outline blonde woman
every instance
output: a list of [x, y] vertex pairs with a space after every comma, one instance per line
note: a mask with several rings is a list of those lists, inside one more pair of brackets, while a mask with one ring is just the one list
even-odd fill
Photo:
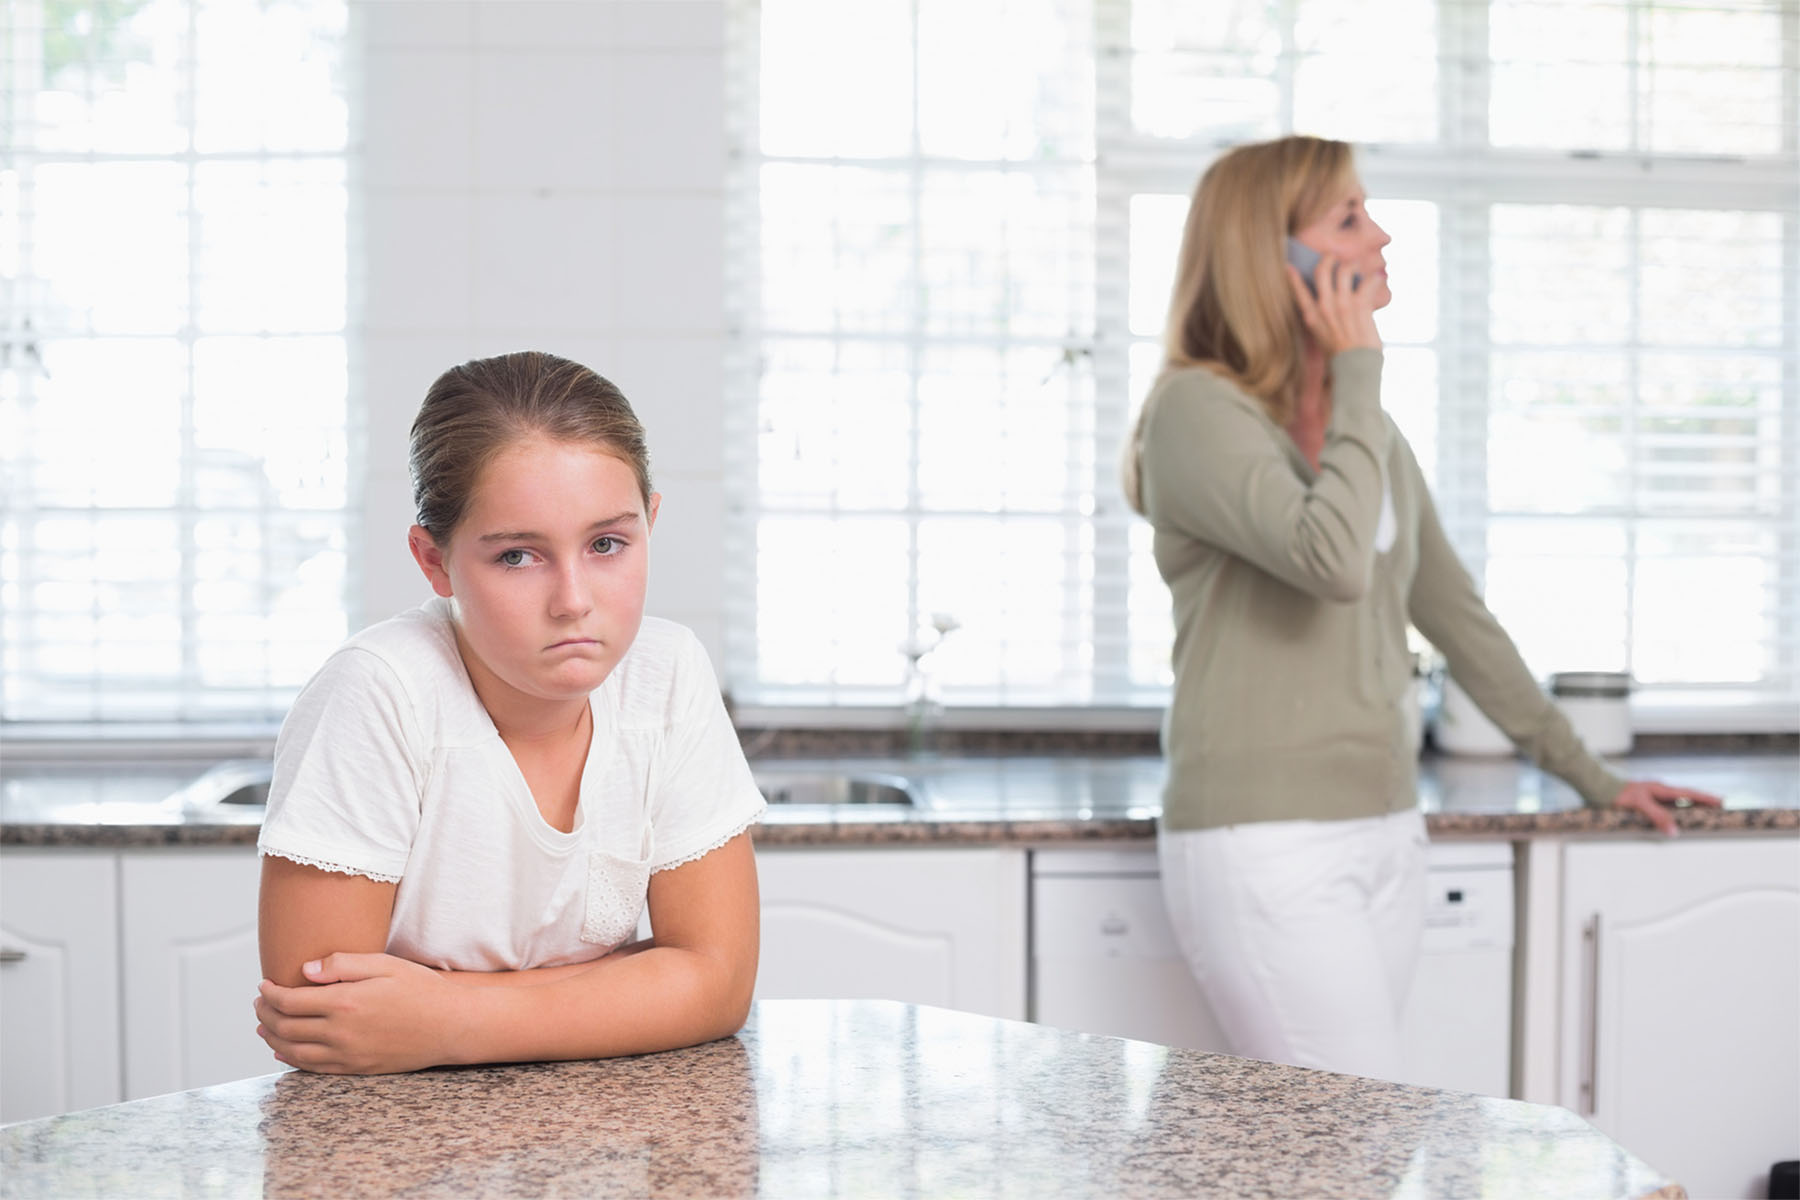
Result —
[[[1425, 827], [1418, 805], [1406, 627], [1410, 620], [1445, 656], [1458, 682], [1529, 757], [1571, 784], [1589, 805], [1636, 809], [1660, 830], [1673, 831], [1670, 802], [1718, 803], [1703, 792], [1619, 779], [1589, 754], [1531, 675], [1447, 542], [1413, 453], [1381, 407], [1382, 346], [1373, 314], [1392, 300], [1383, 252], [1390, 239], [1367, 211], [1348, 144], [1299, 136], [1232, 149], [1205, 172], [1190, 206], [1172, 295], [1164, 368], [1146, 401], [1124, 463], [1125, 493], [1155, 527], [1154, 556], [1173, 597], [1175, 683], [1163, 735], [1168, 772], [1159, 842], [1164, 895], [1185, 956], [1236, 1054], [1391, 1079], [1401, 1070], [1397, 1020], [1416, 965], [1423, 925]], [[1289, 264], [1318, 257], [1308, 277]]]

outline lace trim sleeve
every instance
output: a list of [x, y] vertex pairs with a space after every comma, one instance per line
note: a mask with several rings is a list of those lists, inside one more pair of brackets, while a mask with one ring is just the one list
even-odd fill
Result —
[[742, 822], [729, 832], [704, 847], [673, 861], [663, 863], [653, 868], [652, 874], [672, 869], [698, 860], [729, 842], [761, 819], [764, 810], [759, 809], [757, 813]]
[[401, 876], [384, 873], [317, 859], [272, 848], [259, 848], [259, 855], [279, 857], [295, 863], [331, 873], [362, 876], [380, 883], [400, 883]]

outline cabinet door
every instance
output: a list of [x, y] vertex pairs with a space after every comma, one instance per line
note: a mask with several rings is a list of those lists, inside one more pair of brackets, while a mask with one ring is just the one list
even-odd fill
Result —
[[[1060, 1028], [1220, 1053], [1229, 1052], [1228, 1044], [1177, 945], [1165, 906], [1152, 849], [1127, 860], [1117, 852], [1040, 852], [1040, 857], [1062, 868], [1066, 874], [1039, 873], [1032, 887], [1032, 1020]], [[1136, 868], [1136, 874], [1078, 874], [1079, 854], [1090, 854], [1097, 871], [1108, 865]]]
[[1800, 1020], [1800, 839], [1772, 836], [1752, 839], [1694, 839], [1671, 843], [1571, 844], [1564, 857], [1562, 1064], [1563, 1101], [1630, 1150], [1681, 1182], [1693, 1196], [1761, 1196], [1771, 1162], [1796, 1157], [1800, 1127]]
[[257, 943], [258, 857], [251, 846], [211, 849], [136, 851], [122, 855], [122, 874], [125, 992], [125, 1093], [128, 1100], [280, 1071], [267, 1046], [256, 1035], [252, 1003], [261, 975]]
[[68, 850], [8, 851], [0, 861], [0, 1043], [0, 1122], [24, 1120], [118, 1102], [121, 1096], [119, 1029], [117, 861], [112, 853]]
[[761, 959], [756, 994], [760, 998], [883, 998], [944, 1007], [1012, 1019], [1025, 1018], [1026, 855], [1018, 849], [914, 849], [892, 850], [773, 848], [757, 852], [761, 898]]

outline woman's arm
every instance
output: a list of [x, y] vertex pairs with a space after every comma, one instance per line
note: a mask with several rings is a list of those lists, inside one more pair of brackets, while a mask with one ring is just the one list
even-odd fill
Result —
[[1482, 711], [1530, 758], [1574, 786], [1590, 807], [1608, 804], [1625, 783], [1586, 751], [1566, 719], [1544, 693], [1511, 639], [1489, 609], [1445, 534], [1421, 471], [1407, 447], [1400, 455], [1418, 506], [1417, 566], [1408, 597], [1408, 614], [1414, 625], [1445, 657], [1450, 672]]
[[303, 865], [273, 854], [262, 857], [259, 896], [259, 948], [264, 978], [288, 987], [307, 984], [303, 965], [337, 952], [378, 953], [385, 948], [397, 885], [357, 875], [331, 872]]
[[1160, 531], [1172, 531], [1220, 548], [1309, 595], [1338, 602], [1353, 602], [1365, 593], [1371, 573], [1390, 432], [1378, 400], [1382, 352], [1358, 347], [1333, 359], [1333, 413], [1316, 477], [1309, 483], [1298, 475], [1281, 443], [1292, 440], [1265, 415], [1257, 403], [1223, 378], [1204, 371], [1188, 371], [1164, 381], [1151, 395], [1140, 456], [1141, 490], [1146, 515]]
[[648, 888], [654, 941], [628, 954], [602, 958], [583, 971], [555, 968], [534, 986], [466, 986], [417, 964], [382, 954], [331, 953], [313, 978], [333, 982], [299, 989], [265, 981], [256, 1007], [265, 1037], [282, 1062], [328, 1073], [385, 1073], [453, 1063], [537, 1061], [606, 1057], [676, 1048], [727, 1036], [740, 1028], [748, 1012], [758, 961], [759, 909], [754, 858], [747, 832], [694, 861], [653, 875]]
[[1482, 710], [1528, 757], [1575, 788], [1589, 807], [1615, 806], [1640, 812], [1660, 831], [1673, 834], [1676, 826], [1666, 806], [1686, 802], [1717, 807], [1721, 799], [1708, 793], [1647, 780], [1624, 781], [1588, 752], [1561, 711], [1542, 690], [1507, 633], [1489, 610], [1443, 530], [1422, 474], [1407, 447], [1401, 450], [1419, 505], [1418, 564], [1408, 601], [1409, 616], [1422, 634], [1445, 656], [1451, 674]]
[[1591, 807], [1607, 805], [1625, 783], [1586, 751], [1566, 719], [1545, 694], [1504, 629], [1489, 610], [1441, 526], [1425, 482], [1409, 452], [1403, 455], [1418, 505], [1418, 562], [1408, 598], [1408, 615], [1420, 632], [1444, 655], [1451, 674], [1485, 714], [1532, 760], [1570, 783]]

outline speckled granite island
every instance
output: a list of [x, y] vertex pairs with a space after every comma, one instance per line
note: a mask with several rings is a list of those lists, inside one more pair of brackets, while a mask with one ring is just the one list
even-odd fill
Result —
[[273, 1075], [0, 1128], [0, 1157], [7, 1197], [214, 1197], [747, 1196], [1298, 1197], [1684, 1197], [1683, 1189], [1564, 1109], [1404, 1086], [884, 1001], [761, 1001], [741, 1036], [682, 1051], [621, 1060], [442, 1070], [385, 1078]]

